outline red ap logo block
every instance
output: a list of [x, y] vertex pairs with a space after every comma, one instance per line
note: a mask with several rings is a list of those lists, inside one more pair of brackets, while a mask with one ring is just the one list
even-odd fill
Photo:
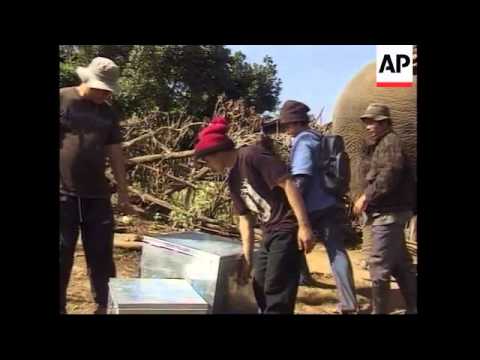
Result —
[[413, 45], [377, 45], [376, 50], [376, 87], [411, 87], [413, 84]]

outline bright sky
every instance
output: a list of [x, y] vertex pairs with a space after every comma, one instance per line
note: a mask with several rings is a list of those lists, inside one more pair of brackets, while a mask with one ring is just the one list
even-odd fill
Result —
[[325, 107], [323, 118], [326, 122], [330, 121], [335, 101], [347, 83], [363, 66], [376, 59], [376, 45], [225, 45], [233, 51], [240, 51], [246, 55], [248, 62], [262, 63], [264, 56], [269, 55], [277, 65], [278, 75], [282, 81], [282, 90], [280, 96], [280, 106], [287, 100], [297, 100], [303, 102], [311, 108], [311, 113], [317, 117], [323, 107]]

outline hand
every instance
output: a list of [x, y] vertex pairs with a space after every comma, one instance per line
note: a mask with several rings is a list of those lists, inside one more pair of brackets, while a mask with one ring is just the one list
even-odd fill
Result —
[[315, 241], [315, 237], [310, 227], [311, 226], [300, 226], [298, 230], [297, 238], [298, 242], [299, 250], [303, 251], [307, 254], [311, 252], [315, 244], [314, 239]]
[[252, 265], [250, 260], [247, 260], [245, 256], [242, 256], [240, 260], [237, 277], [237, 281], [240, 286], [244, 286], [247, 285], [251, 277], [251, 275]]
[[130, 203], [130, 199], [129, 198], [128, 193], [123, 192], [119, 192], [118, 195], [118, 207], [119, 211], [124, 213], [127, 214], [135, 214], [135, 212], [133, 208]]
[[353, 210], [355, 215], [356, 213], [357, 217], [359, 215], [366, 210], [367, 207], [367, 203], [365, 194], [363, 194], [356, 202]]

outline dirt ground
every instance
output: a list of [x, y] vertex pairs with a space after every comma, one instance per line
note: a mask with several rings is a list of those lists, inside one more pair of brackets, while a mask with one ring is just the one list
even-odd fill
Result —
[[[326, 252], [322, 245], [318, 243], [312, 253], [307, 256], [310, 269], [316, 282], [315, 286], [311, 287], [300, 286], [295, 310], [296, 314], [333, 314], [336, 309], [337, 300], [335, 282], [330, 270], [330, 266]], [[76, 252], [74, 266], [68, 292], [68, 298], [67, 313], [72, 314], [92, 314], [95, 308], [91, 295], [83, 250], [79, 247]], [[370, 283], [368, 273], [359, 266], [361, 258], [360, 250], [350, 250], [349, 254], [352, 262], [358, 301], [361, 308], [361, 313], [369, 313]], [[137, 250], [115, 248], [114, 255], [117, 271], [117, 277], [137, 277], [141, 252]], [[403, 307], [403, 300], [400, 294], [396, 283], [392, 282], [391, 313], [398, 313]]]
[[[93, 314], [95, 307], [90, 290], [90, 285], [86, 265], [84, 251], [79, 247], [76, 252], [69, 288], [67, 294], [67, 314]], [[138, 266], [141, 252], [136, 250], [127, 250], [115, 248], [114, 254], [114, 258], [117, 270], [117, 277], [125, 278], [138, 277]]]
[[[307, 259], [309, 267], [317, 284], [313, 287], [307, 287], [301, 286], [298, 293], [295, 313], [300, 314], [334, 314], [338, 303], [336, 291], [335, 281], [331, 272], [330, 264], [328, 258], [325, 248], [320, 244], [315, 247], [313, 252], [307, 255]], [[360, 267], [360, 262], [362, 258], [361, 250], [349, 250], [348, 252], [352, 263], [357, 297], [361, 314], [369, 314], [371, 310], [370, 307], [370, 300], [371, 284], [368, 271], [364, 270]], [[404, 302], [396, 283], [392, 281], [391, 288], [390, 308], [389, 311], [393, 314], [400, 313], [404, 308]]]

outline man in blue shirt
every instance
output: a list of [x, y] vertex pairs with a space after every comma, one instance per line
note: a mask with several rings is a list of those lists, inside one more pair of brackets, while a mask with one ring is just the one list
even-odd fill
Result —
[[[319, 167], [317, 163], [315, 153], [318, 149], [321, 135], [310, 129], [308, 113], [310, 111], [309, 107], [300, 102], [290, 100], [285, 102], [280, 112], [279, 122], [281, 130], [287, 132], [292, 138], [292, 145], [290, 157], [291, 172], [298, 187], [303, 196], [312, 227], [319, 240], [323, 242], [326, 248], [337, 287], [340, 302], [339, 313], [354, 313], [358, 311], [358, 305], [356, 299], [352, 267], [344, 245], [345, 237], [345, 232], [342, 226], [343, 209], [340, 202], [332, 195], [323, 190], [321, 186]], [[309, 273], [305, 257], [303, 263], [303, 275], [308, 277]]]

